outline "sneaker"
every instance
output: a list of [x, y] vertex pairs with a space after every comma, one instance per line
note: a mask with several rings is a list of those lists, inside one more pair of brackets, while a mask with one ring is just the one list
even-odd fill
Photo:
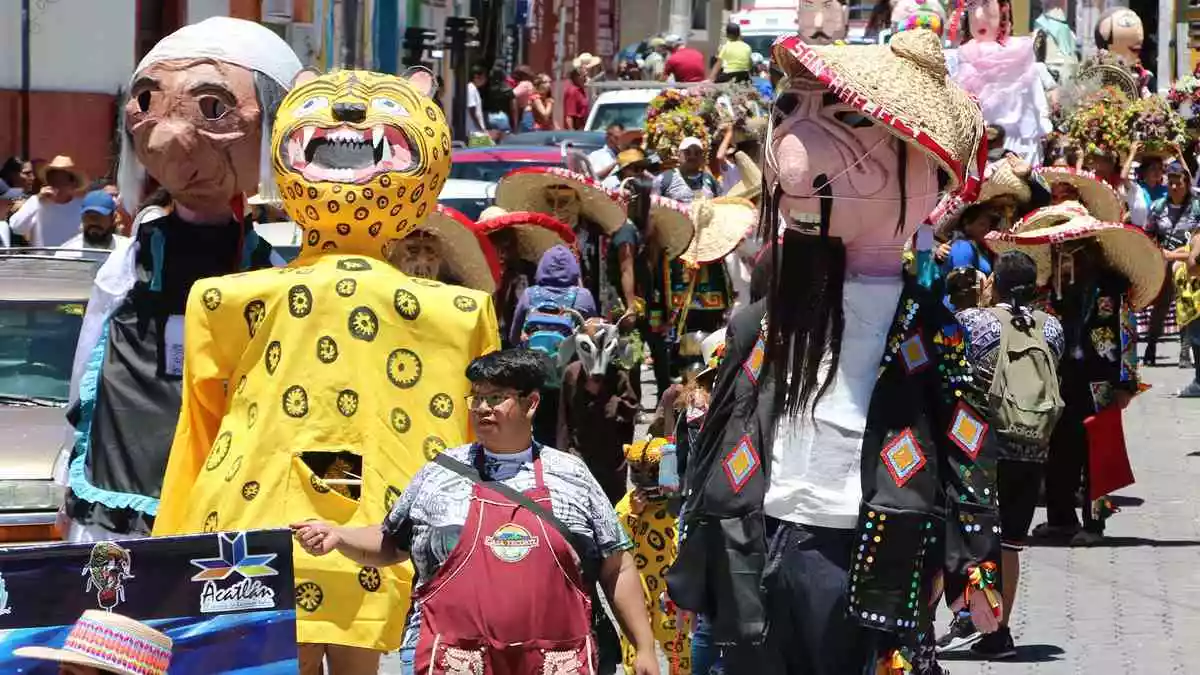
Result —
[[1001, 627], [998, 631], [982, 636], [971, 648], [972, 654], [988, 660], [998, 660], [1012, 657], [1016, 655], [1015, 645], [1008, 627]]
[[1070, 547], [1085, 547], [1094, 546], [1102, 543], [1104, 538], [1102, 534], [1081, 529], [1072, 536], [1069, 543]]
[[948, 632], [937, 639], [937, 652], [950, 651], [971, 645], [983, 637], [975, 627], [969, 614], [955, 617], [951, 622]]
[[1046, 522], [1040, 524], [1033, 529], [1030, 534], [1031, 538], [1046, 540], [1067, 540], [1074, 536], [1079, 530], [1079, 525], [1070, 526], [1054, 525]]
[[1193, 381], [1186, 387], [1176, 395], [1181, 398], [1200, 398], [1200, 383]]

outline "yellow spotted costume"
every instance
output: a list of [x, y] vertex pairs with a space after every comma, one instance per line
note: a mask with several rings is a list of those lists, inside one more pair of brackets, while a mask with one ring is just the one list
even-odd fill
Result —
[[[352, 526], [378, 525], [414, 473], [439, 451], [468, 441], [466, 366], [473, 358], [498, 348], [498, 330], [491, 298], [485, 293], [408, 277], [383, 260], [387, 241], [404, 237], [431, 211], [450, 168], [450, 133], [441, 112], [414, 81], [366, 72], [343, 70], [296, 85], [280, 106], [273, 139], [275, 173], [289, 214], [304, 230], [305, 246], [289, 267], [201, 280], [192, 288], [186, 312], [183, 404], [163, 488], [154, 535], [276, 527], [314, 518]], [[411, 567], [363, 568], [337, 552], [317, 559], [294, 547], [298, 642], [391, 650], [398, 649], [410, 597]], [[358, 479], [346, 454], [361, 456], [360, 494], [329, 478]]]
[[[667, 657], [668, 668], [666, 672], [672, 675], [691, 675], [691, 631], [687, 614], [670, 603], [667, 596], [666, 573], [677, 557], [676, 518], [669, 513], [666, 498], [649, 499], [639, 513], [634, 511], [632, 490], [616, 506], [617, 515], [634, 544], [633, 554], [642, 584], [644, 597], [654, 636]], [[635, 477], [641, 473], [657, 478], [657, 467], [661, 459], [662, 447], [669, 442], [661, 437], [650, 440], [639, 440], [625, 447], [625, 456]], [[625, 673], [633, 674], [636, 652], [627, 637], [621, 636]]]

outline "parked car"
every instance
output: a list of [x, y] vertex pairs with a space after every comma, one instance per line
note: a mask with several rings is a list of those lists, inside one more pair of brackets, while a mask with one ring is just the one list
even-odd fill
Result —
[[258, 235], [269, 243], [276, 252], [285, 260], [289, 262], [297, 256], [302, 243], [303, 231], [294, 221], [263, 222], [255, 222], [255, 230]]
[[619, 124], [626, 129], [641, 129], [645, 127], [646, 116], [650, 102], [664, 90], [664, 86], [660, 85], [653, 88], [632, 88], [608, 90], [596, 96], [585, 125], [586, 130], [603, 133], [611, 124]]
[[501, 146], [514, 145], [523, 145], [530, 146], [545, 145], [561, 147], [564, 142], [570, 147], [586, 154], [603, 147], [606, 141], [603, 131], [558, 130], [554, 131], [536, 131], [512, 134], [501, 139]]
[[462, 149], [453, 151], [450, 178], [496, 183], [504, 175], [517, 168], [538, 167], [569, 167], [578, 170], [575, 166], [579, 157], [585, 157], [584, 153], [571, 147], [538, 145], [501, 145], [489, 147]]
[[74, 437], [66, 418], [75, 350], [95, 274], [105, 253], [89, 251], [89, 257], [56, 257], [52, 249], [7, 249], [0, 253], [0, 433], [6, 441], [0, 460], [0, 544], [29, 543], [61, 539], [65, 533], [58, 525], [58, 512], [64, 500], [67, 469]]
[[439, 204], [450, 207], [462, 213], [472, 220], [477, 220], [484, 209], [493, 204], [496, 188], [496, 182], [450, 178], [444, 185], [438, 199]]

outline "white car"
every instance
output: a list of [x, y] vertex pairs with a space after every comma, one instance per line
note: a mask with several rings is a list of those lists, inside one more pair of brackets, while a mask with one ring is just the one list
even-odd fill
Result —
[[477, 220], [484, 209], [493, 204], [496, 190], [496, 183], [492, 182], [462, 179], [448, 179], [442, 189], [438, 199], [439, 204], [458, 210], [473, 221]]
[[649, 103], [667, 87], [663, 85], [655, 88], [634, 88], [604, 91], [595, 98], [585, 125], [586, 130], [603, 132], [612, 124], [620, 124], [626, 129], [644, 129]]

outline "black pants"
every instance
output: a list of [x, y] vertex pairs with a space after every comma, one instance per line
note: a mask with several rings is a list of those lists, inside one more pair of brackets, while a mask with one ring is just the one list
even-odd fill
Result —
[[[638, 326], [645, 348], [654, 361], [652, 365], [657, 392], [657, 399], [661, 400], [671, 383], [671, 352], [664, 333], [652, 332], [648, 320], [643, 318], [639, 321]], [[639, 368], [637, 386], [640, 395], [640, 368]]]
[[749, 71], [728, 72], [722, 71], [717, 77], [715, 81], [719, 83], [731, 82], [744, 83], [752, 81]]
[[1164, 324], [1170, 306], [1174, 299], [1174, 286], [1171, 282], [1171, 271], [1168, 266], [1167, 275], [1168, 282], [1164, 283], [1159, 296], [1152, 307], [1146, 339], [1146, 348], [1144, 354], [1143, 361], [1149, 364], [1155, 362], [1157, 343], [1161, 338], [1164, 331]]
[[542, 390], [539, 404], [534, 418], [532, 431], [534, 439], [544, 445], [551, 447], [558, 447], [557, 435], [560, 389], [547, 389]]
[[1052, 435], [1045, 475], [1045, 497], [1048, 523], [1055, 527], [1078, 527], [1081, 521], [1076, 517], [1077, 494], [1082, 486], [1084, 494], [1084, 501], [1082, 523], [1084, 529], [1099, 534], [1103, 532], [1103, 521], [1094, 519], [1088, 494], [1088, 442], [1084, 420], [1093, 413], [1088, 406], [1076, 401], [1067, 401], [1067, 406]]

